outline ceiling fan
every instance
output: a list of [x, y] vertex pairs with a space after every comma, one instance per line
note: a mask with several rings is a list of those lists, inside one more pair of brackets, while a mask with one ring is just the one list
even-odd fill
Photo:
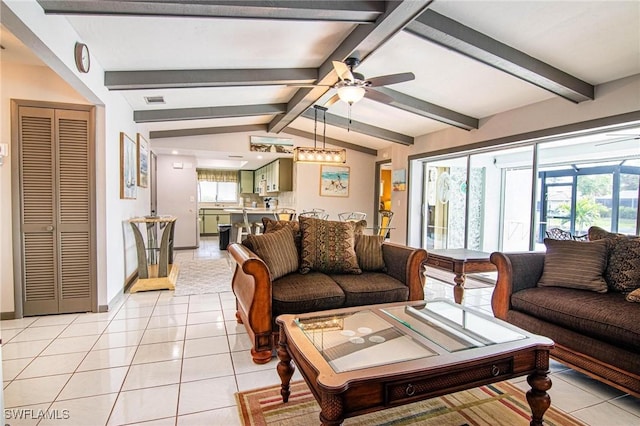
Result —
[[[360, 63], [359, 58], [349, 57], [344, 62], [336, 61], [332, 61], [334, 69], [340, 80], [334, 85], [310, 85], [311, 87], [324, 86], [331, 87], [337, 90], [337, 93], [325, 102], [324, 106], [327, 107], [341, 100], [351, 105], [366, 97], [373, 100], [384, 103], [391, 103], [393, 98], [385, 94], [373, 90], [369, 90], [369, 88], [389, 85], [414, 80], [416, 76], [411, 72], [393, 74], [375, 77], [367, 79], [361, 74], [353, 71]], [[309, 87], [309, 85], [295, 85], [298, 86]]]

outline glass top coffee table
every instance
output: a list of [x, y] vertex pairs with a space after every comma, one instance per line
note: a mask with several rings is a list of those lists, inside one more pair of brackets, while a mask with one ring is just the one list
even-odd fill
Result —
[[549, 353], [554, 343], [546, 337], [534, 335], [483, 313], [442, 299], [436, 300], [359, 307], [297, 315], [282, 315], [277, 318], [280, 329], [278, 372], [282, 382], [281, 392], [284, 402], [288, 401], [290, 380], [294, 370], [291, 360], [295, 362], [321, 408], [320, 421], [326, 425], [340, 425], [345, 418], [525, 375], [532, 389], [526, 394], [532, 413], [531, 425], [542, 425], [543, 414], [550, 407], [550, 398], [546, 392], [552, 385], [548, 377]]

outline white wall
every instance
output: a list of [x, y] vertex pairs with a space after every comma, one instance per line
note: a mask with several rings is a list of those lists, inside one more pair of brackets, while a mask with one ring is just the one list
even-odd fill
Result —
[[[157, 206], [159, 215], [171, 215], [177, 218], [174, 229], [174, 248], [180, 248], [197, 247], [198, 229], [197, 223], [198, 219], [197, 188], [196, 159], [191, 156], [157, 155], [157, 181], [158, 193]], [[181, 168], [177, 168], [173, 165], [180, 164]]]
[[[85, 75], [76, 71], [73, 53], [75, 42], [82, 41], [64, 17], [44, 14], [41, 6], [34, 0], [2, 0], [2, 22], [11, 32], [34, 52], [48, 67], [32, 67], [28, 69], [12, 69], [15, 65], [2, 63], [0, 80], [2, 91], [1, 101], [2, 133], [3, 143], [9, 143], [10, 125], [9, 98], [22, 98], [60, 102], [91, 103], [97, 105], [96, 120], [96, 166], [98, 305], [105, 306], [121, 293], [127, 277], [135, 271], [137, 264], [134, 242], [127, 219], [147, 213], [149, 208], [149, 189], [138, 188], [138, 198], [134, 200], [119, 200], [119, 133], [123, 131], [135, 139], [138, 128], [133, 121], [132, 109], [119, 93], [108, 92], [103, 83], [104, 69], [92, 58], [91, 71]], [[11, 184], [10, 165], [7, 161], [0, 172], [1, 220], [0, 226], [1, 268], [2, 312], [14, 312], [13, 281], [11, 243], [10, 190]]]

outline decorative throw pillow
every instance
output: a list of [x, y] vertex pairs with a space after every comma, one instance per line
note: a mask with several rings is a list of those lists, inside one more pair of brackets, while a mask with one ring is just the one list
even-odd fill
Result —
[[295, 221], [280, 221], [272, 219], [268, 217], [263, 217], [262, 220], [264, 227], [264, 233], [267, 233], [279, 230], [285, 227], [289, 227], [294, 231], [294, 235], [300, 232], [300, 227], [299, 222]]
[[272, 281], [297, 270], [299, 266], [298, 253], [294, 242], [293, 233], [290, 227], [285, 227], [277, 231], [258, 235], [248, 235], [247, 239], [255, 254], [263, 260], [269, 269], [270, 275]]
[[324, 220], [303, 216], [299, 218], [302, 237], [301, 248], [300, 273], [305, 274], [312, 270], [328, 273], [347, 273], [358, 274], [362, 272], [358, 264], [354, 246], [354, 236], [355, 224], [351, 222], [341, 222]]
[[382, 249], [382, 244], [384, 240], [384, 237], [375, 235], [364, 235], [360, 234], [355, 236], [355, 250], [359, 266], [364, 271], [382, 271], [386, 270]]
[[361, 235], [363, 234], [365, 229], [366, 229], [367, 224], [366, 220], [359, 220], [361, 221], [352, 222], [355, 223], [354, 235]]
[[610, 249], [607, 266], [605, 270], [604, 277], [610, 289], [614, 291], [625, 293], [630, 292], [640, 287], [640, 237], [633, 236], [617, 233], [608, 232], [602, 228], [595, 226], [589, 227], [589, 240], [596, 240], [607, 239], [610, 243]]
[[626, 296], [626, 300], [630, 302], [640, 302], [640, 288], [638, 288], [630, 293]]
[[602, 240], [590, 242], [585, 242], [569, 240], [559, 240], [545, 239], [546, 252], [542, 276], [538, 282], [538, 286], [564, 287], [588, 290], [603, 293], [608, 292], [607, 284], [603, 277], [603, 273], [607, 263], [608, 248], [609, 244], [607, 240]]

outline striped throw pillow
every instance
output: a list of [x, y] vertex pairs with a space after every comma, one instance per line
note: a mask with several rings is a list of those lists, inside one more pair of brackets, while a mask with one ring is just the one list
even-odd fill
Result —
[[253, 248], [252, 251], [263, 260], [269, 270], [272, 281], [297, 270], [299, 266], [299, 260], [292, 229], [289, 227], [285, 227], [280, 230], [264, 234], [256, 235], [250, 235], [246, 238]]
[[364, 235], [360, 234], [355, 236], [355, 250], [359, 266], [364, 271], [384, 271], [386, 268], [384, 261], [382, 249], [382, 244], [384, 240], [384, 237], [375, 235]]
[[607, 284], [603, 277], [603, 273], [607, 264], [607, 258], [609, 244], [607, 240], [601, 240], [590, 242], [545, 239], [546, 252], [542, 277], [538, 281], [538, 286], [574, 288], [602, 293], [607, 292]]

